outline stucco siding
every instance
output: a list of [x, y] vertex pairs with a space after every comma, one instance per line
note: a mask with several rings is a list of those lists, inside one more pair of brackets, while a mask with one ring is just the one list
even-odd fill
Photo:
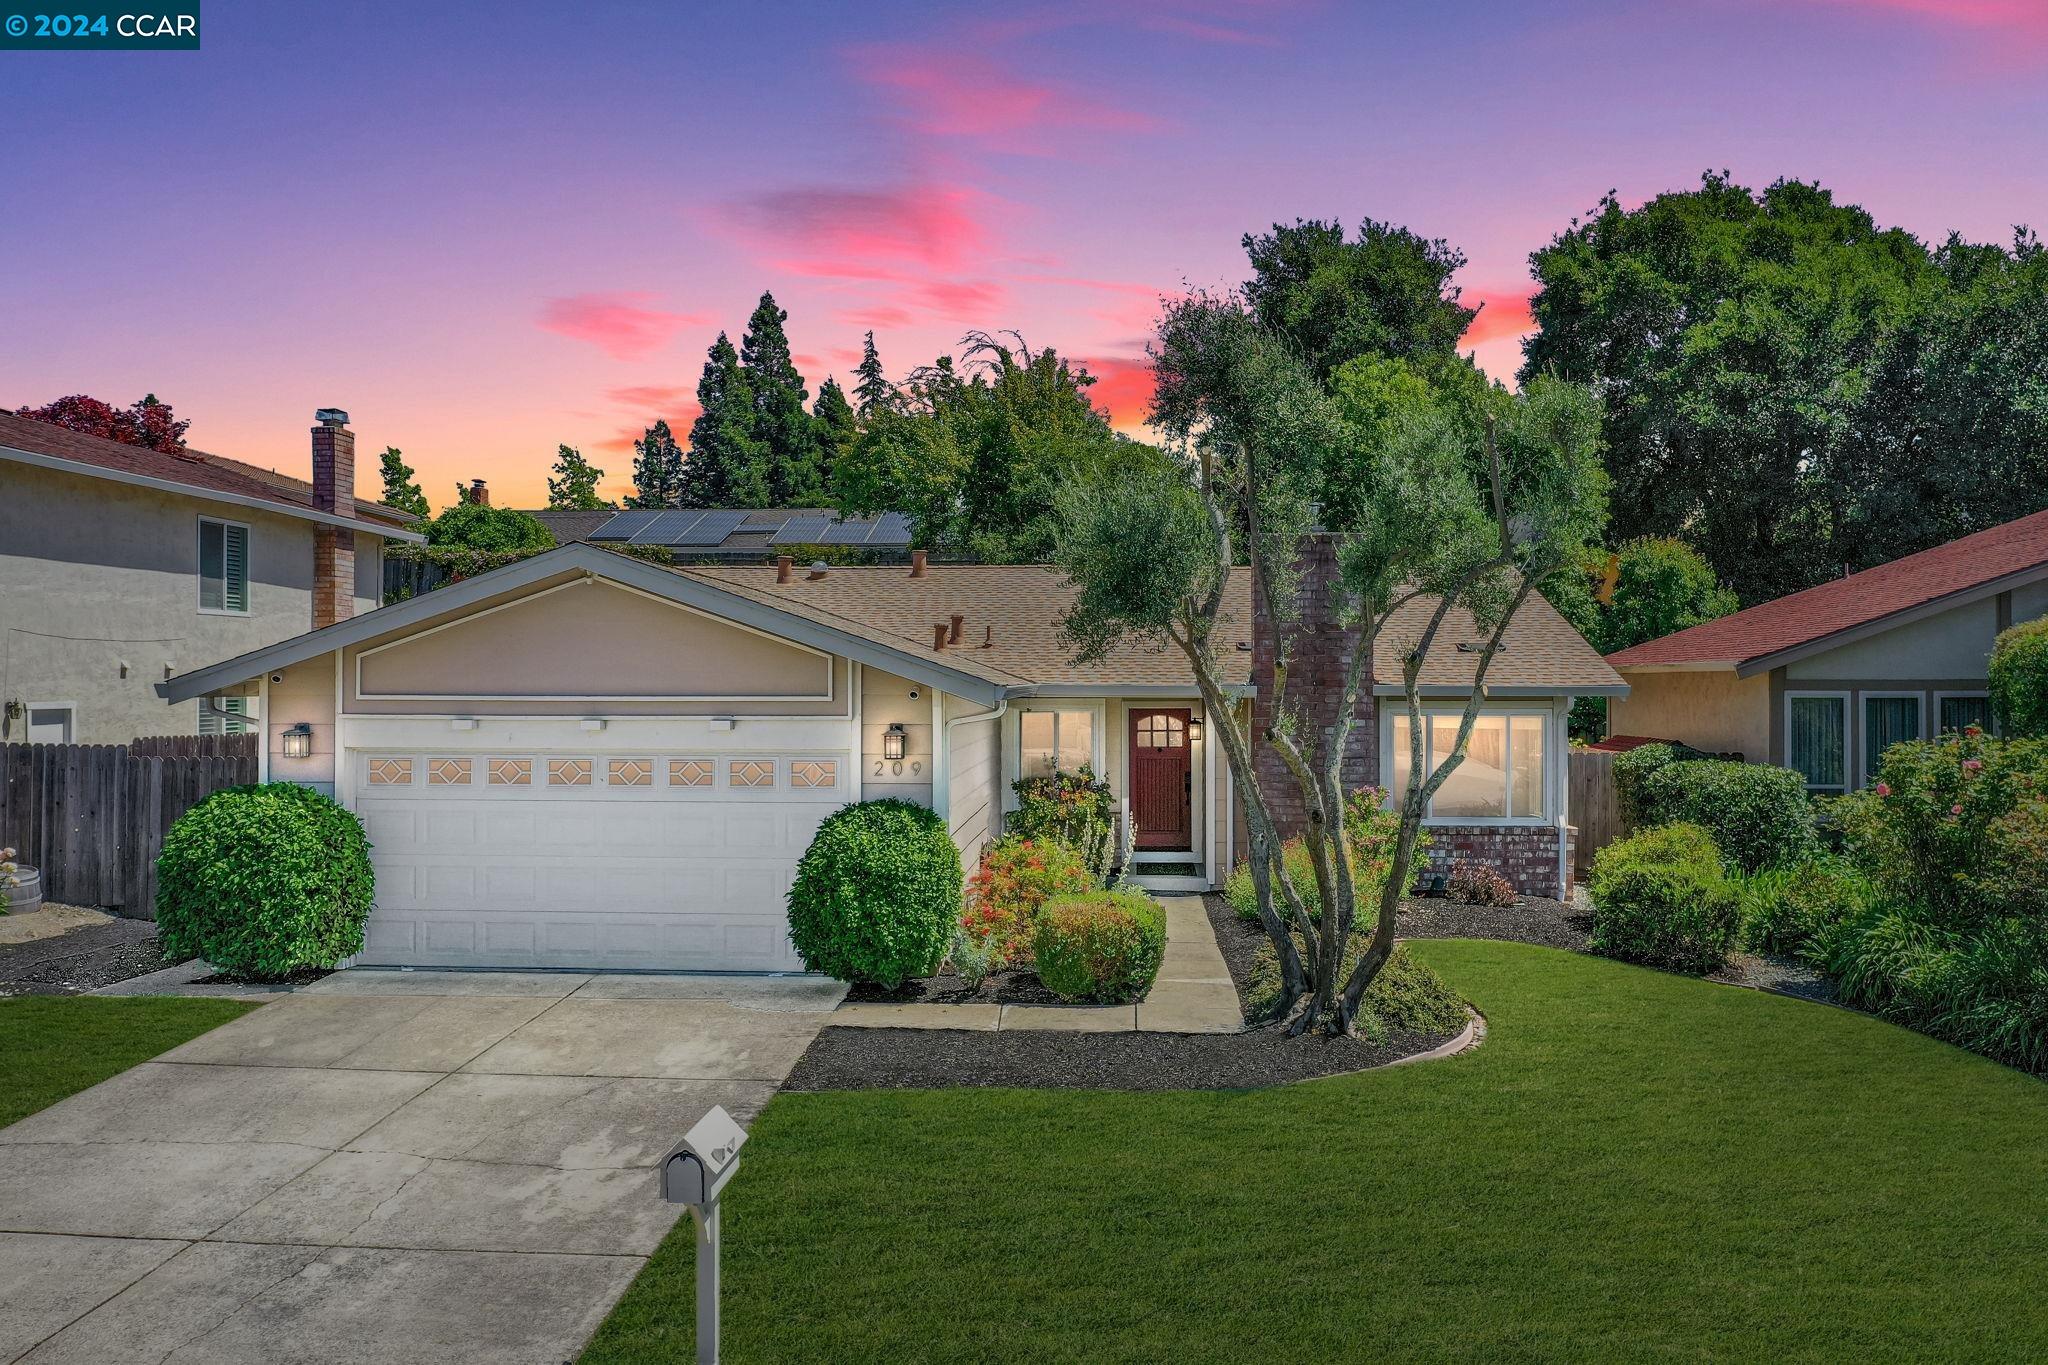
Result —
[[1003, 726], [992, 720], [950, 725], [955, 718], [974, 715], [985, 709], [960, 698], [946, 696], [944, 706], [949, 749], [947, 818], [956, 844], [970, 865], [978, 858], [982, 847], [994, 837], [1000, 796], [999, 744]]
[[1987, 598], [1787, 663], [1784, 670], [1788, 683], [1844, 678], [1876, 680], [1928, 678], [1984, 678], [1987, 673], [1989, 652], [1996, 634], [1997, 610], [1995, 601]]
[[[155, 695], [154, 685], [170, 675], [290, 637], [311, 627], [312, 522], [0, 459], [0, 700], [76, 702], [75, 741], [119, 744], [140, 735], [194, 733], [198, 724], [198, 703], [168, 704]], [[249, 612], [233, 615], [203, 613], [198, 609], [197, 539], [202, 514], [249, 527]], [[370, 610], [377, 600], [365, 576], [382, 538], [358, 531], [357, 609]]]
[[[861, 791], [863, 800], [892, 797], [928, 806], [932, 805], [933, 711], [930, 688], [876, 668], [860, 669], [861, 761]], [[905, 737], [904, 757], [898, 761], [885, 758], [883, 740], [891, 724], [902, 724]]]
[[1741, 680], [1731, 671], [1627, 672], [1631, 694], [1611, 701], [1609, 727], [1611, 734], [1678, 740], [1710, 752], [1739, 752], [1752, 761], [1766, 761], [1771, 751], [1771, 686], [1768, 674]]
[[2011, 622], [2018, 625], [2048, 615], [2048, 579], [2044, 581], [2015, 588], [2010, 595]]

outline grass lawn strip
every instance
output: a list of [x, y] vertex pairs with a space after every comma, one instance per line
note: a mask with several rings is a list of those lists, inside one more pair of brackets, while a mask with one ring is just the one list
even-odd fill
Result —
[[[726, 1204], [726, 1342], [731, 1361], [1240, 1361], [1250, 1359], [1639, 1359], [1644, 1357], [2041, 1359], [2048, 1356], [2039, 1267], [2048, 1253], [2048, 1087], [2020, 1073], [1868, 1017], [1549, 949], [1499, 942], [1437, 941], [1412, 946], [1488, 1017], [1487, 1044], [1460, 1057], [1247, 1093], [966, 1090], [783, 1094], [765, 1111]], [[689, 1358], [693, 1265], [687, 1225], [665, 1244], [596, 1337], [588, 1363]]]
[[4, 1127], [246, 1013], [255, 1003], [229, 1000], [155, 997], [116, 998], [39, 996], [0, 1000], [0, 1127]]

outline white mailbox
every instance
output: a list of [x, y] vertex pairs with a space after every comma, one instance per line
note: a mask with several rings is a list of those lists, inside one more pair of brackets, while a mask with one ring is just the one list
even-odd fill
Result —
[[740, 1151], [748, 1135], [721, 1106], [713, 1106], [666, 1156], [661, 1167], [661, 1194], [668, 1203], [689, 1206], [696, 1229], [697, 1311], [697, 1358], [701, 1365], [717, 1365], [719, 1329], [719, 1269], [720, 1241], [719, 1196], [738, 1168]]

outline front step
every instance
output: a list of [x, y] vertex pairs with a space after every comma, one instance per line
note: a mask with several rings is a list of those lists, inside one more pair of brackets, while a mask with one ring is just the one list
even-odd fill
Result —
[[1174, 894], [1198, 894], [1208, 891], [1211, 887], [1206, 879], [1199, 876], [1169, 875], [1148, 875], [1141, 872], [1133, 872], [1127, 879], [1127, 884], [1146, 891]]

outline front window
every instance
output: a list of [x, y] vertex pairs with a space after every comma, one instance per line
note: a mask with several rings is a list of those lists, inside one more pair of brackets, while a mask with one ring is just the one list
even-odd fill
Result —
[[1938, 697], [1938, 733], [1959, 733], [1971, 725], [1988, 734], [1992, 728], [1992, 717], [1988, 695], [1981, 694], [1944, 694]]
[[1886, 751], [1893, 745], [1902, 741], [1917, 740], [1922, 737], [1922, 699], [1919, 695], [1873, 694], [1865, 693], [1862, 698], [1863, 738], [1864, 746], [1863, 763], [1866, 782], [1874, 777]]
[[[1547, 715], [1540, 713], [1510, 714], [1489, 713], [1476, 716], [1464, 759], [1444, 780], [1431, 802], [1426, 818], [1441, 821], [1527, 819], [1546, 817], [1545, 751]], [[1423, 744], [1426, 776], [1434, 772], [1454, 751], [1461, 717], [1456, 714], [1424, 714]], [[1397, 714], [1392, 720], [1391, 798], [1401, 800], [1409, 777], [1410, 738], [1409, 717]]]
[[201, 517], [198, 528], [199, 607], [200, 611], [239, 614], [248, 613], [248, 527], [238, 524]]
[[1840, 793], [1848, 788], [1847, 743], [1847, 697], [1831, 695], [1792, 695], [1787, 698], [1787, 748], [1789, 765], [1802, 775], [1809, 790]]
[[1088, 710], [1026, 710], [1019, 717], [1020, 754], [1019, 775], [1025, 777], [1042, 776], [1058, 771], [1074, 771], [1094, 762], [1094, 714]]

